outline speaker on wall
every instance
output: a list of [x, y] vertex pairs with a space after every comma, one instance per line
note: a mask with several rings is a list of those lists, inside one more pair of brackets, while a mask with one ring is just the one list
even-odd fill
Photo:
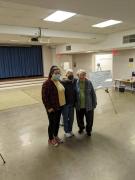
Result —
[[129, 58], [129, 62], [134, 62], [134, 59], [133, 58]]

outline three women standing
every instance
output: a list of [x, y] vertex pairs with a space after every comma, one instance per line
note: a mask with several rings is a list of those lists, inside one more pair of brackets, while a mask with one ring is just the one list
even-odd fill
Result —
[[50, 70], [49, 76], [47, 81], [44, 82], [42, 88], [42, 100], [47, 112], [48, 118], [49, 119], [48, 134], [49, 138], [48, 143], [54, 146], [58, 146], [58, 144], [63, 142], [58, 136], [61, 113], [63, 114], [64, 126], [65, 136], [67, 137], [71, 137], [74, 135], [72, 131], [73, 122], [74, 118], [74, 107], [76, 104], [77, 120], [79, 131], [80, 135], [83, 131], [85, 127], [84, 122], [84, 115], [86, 118], [86, 131], [88, 136], [91, 136], [94, 114], [94, 108], [95, 110], [97, 104], [96, 95], [93, 87], [91, 81], [86, 78], [86, 73], [83, 69], [78, 72], [78, 80], [74, 79], [73, 72], [72, 70], [68, 70], [66, 74], [67, 78], [66, 80], [60, 81], [60, 69], [56, 66], [52, 66]]

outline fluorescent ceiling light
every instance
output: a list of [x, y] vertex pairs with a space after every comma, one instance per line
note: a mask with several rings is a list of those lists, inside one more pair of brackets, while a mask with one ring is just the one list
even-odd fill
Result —
[[20, 40], [9, 40], [13, 42], [18, 42]]
[[112, 20], [107, 20], [109, 21], [105, 21], [91, 26], [94, 27], [102, 28], [114, 25], [121, 23], [122, 23], [122, 21]]
[[55, 12], [43, 20], [48, 21], [57, 22], [61, 22], [77, 14], [75, 13], [74, 13], [63, 11], [57, 11]]
[[87, 52], [89, 53], [94, 52], [89, 50]]

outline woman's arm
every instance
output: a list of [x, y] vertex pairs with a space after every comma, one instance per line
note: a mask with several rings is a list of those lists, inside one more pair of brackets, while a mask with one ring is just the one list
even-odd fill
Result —
[[91, 82], [90, 81], [91, 85], [91, 89], [92, 101], [93, 107], [96, 108], [97, 104], [97, 99], [95, 91]]
[[42, 89], [42, 99], [43, 103], [48, 111], [49, 112], [51, 108], [52, 110], [51, 102], [50, 101], [50, 97], [51, 93], [50, 95], [51, 91], [51, 87], [49, 82], [47, 81], [43, 84]]

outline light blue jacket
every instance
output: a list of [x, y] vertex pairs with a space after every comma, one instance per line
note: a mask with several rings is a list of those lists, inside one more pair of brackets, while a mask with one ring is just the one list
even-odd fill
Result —
[[[90, 80], [86, 79], [85, 82], [85, 106], [87, 111], [94, 110], [92, 109], [96, 108], [97, 103], [97, 99], [96, 96], [95, 91], [92, 84]], [[80, 80], [77, 80], [76, 85], [76, 109], [78, 109], [79, 111], [80, 107]]]

